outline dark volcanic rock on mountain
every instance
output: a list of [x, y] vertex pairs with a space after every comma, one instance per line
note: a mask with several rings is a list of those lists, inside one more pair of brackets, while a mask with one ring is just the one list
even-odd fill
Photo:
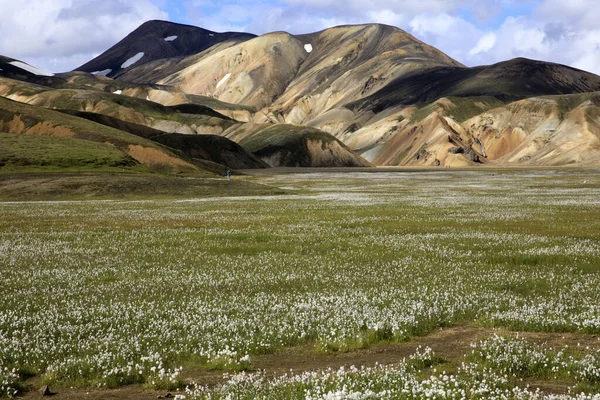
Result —
[[60, 87], [66, 85], [66, 80], [51, 73], [37, 68], [19, 60], [4, 56], [0, 56], [0, 77], [4, 77], [51, 87]]
[[440, 98], [452, 96], [465, 97], [492, 96], [506, 102], [522, 99], [534, 96], [570, 94], [600, 91], [600, 76], [567, 66], [522, 58], [518, 58], [489, 66], [482, 66], [471, 68], [449, 67], [439, 67], [402, 77], [390, 83], [385, 87], [372, 95], [350, 105], [350, 108], [368, 109], [378, 112], [394, 106], [430, 103]]
[[255, 35], [244, 33], [229, 32], [225, 33], [218, 33], [192, 26], [184, 25], [163, 21], [149, 21], [142, 25], [120, 42], [96, 58], [75, 70], [113, 77], [117, 77], [129, 68], [160, 59], [168, 59], [187, 56], [201, 52], [219, 43], [230, 40], [243, 41], [256, 37]]

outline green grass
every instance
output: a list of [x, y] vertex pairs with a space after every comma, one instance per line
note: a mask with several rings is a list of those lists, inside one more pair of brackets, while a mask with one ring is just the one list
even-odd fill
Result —
[[[352, 352], [378, 344], [398, 343], [438, 332], [444, 327], [469, 323], [478, 328], [487, 326], [546, 334], [556, 332], [600, 333], [600, 317], [597, 306], [600, 295], [600, 260], [600, 212], [597, 205], [600, 176], [597, 170], [471, 171], [454, 172], [336, 173], [234, 177], [232, 184], [265, 184], [261, 188], [285, 187], [287, 196], [271, 197], [248, 196], [235, 198], [224, 179], [202, 181], [215, 197], [184, 200], [173, 196], [142, 201], [99, 201], [39, 203], [0, 203], [0, 273], [4, 283], [0, 304], [0, 362], [23, 373], [33, 373], [59, 386], [114, 386], [136, 382], [154, 387], [178, 382], [178, 366], [230, 371], [253, 370], [251, 358], [289, 346], [312, 344], [315, 352], [333, 353]], [[389, 372], [355, 373], [343, 382], [364, 391], [370, 381], [391, 389], [404, 386], [378, 381], [383, 376], [398, 374], [416, 387], [447, 366], [438, 357], [420, 355], [411, 364], [419, 373], [396, 368]], [[459, 387], [472, 388], [483, 381], [500, 383], [506, 367], [499, 350], [486, 371], [467, 360], [472, 370], [463, 370], [458, 359], [448, 366], [460, 378]], [[516, 376], [554, 379], [533, 357], [516, 360], [530, 371]], [[569, 380], [592, 393], [598, 391], [598, 382], [591, 378]], [[175, 377], [158, 380], [152, 368], [159, 365]], [[576, 361], [595, 352], [584, 348], [572, 355]], [[511, 390], [520, 383], [511, 377], [501, 388]], [[586, 187], [572, 188], [586, 179]], [[299, 386], [297, 399], [306, 387]]]
[[28, 168], [42, 167], [52, 169], [76, 169], [82, 171], [89, 169], [130, 169], [136, 167], [140, 170], [144, 169], [137, 162], [125, 153], [110, 145], [77, 139], [39, 136], [29, 136], [0, 133], [0, 169], [7, 171], [13, 171]]
[[248, 181], [239, 176], [234, 176], [231, 182], [227, 182], [223, 174], [219, 177], [198, 173], [179, 176], [157, 174], [146, 171], [141, 173], [135, 169], [107, 168], [84, 168], [80, 167], [56, 168], [46, 166], [44, 167], [20, 167], [14, 170], [0, 167], [0, 201], [81, 200], [119, 199], [124, 200], [208, 198], [222, 196], [232, 197], [247, 196], [259, 196], [283, 194], [287, 191]]
[[411, 117], [411, 122], [418, 122], [422, 121], [435, 111], [442, 110], [443, 114], [451, 117], [459, 123], [465, 122], [469, 119], [495, 108], [502, 107], [504, 103], [493, 97], [458, 97], [453, 96], [446, 98], [453, 104], [448, 107], [444, 104], [434, 102], [430, 104], [420, 106], [416, 113]]
[[461, 97], [450, 97], [448, 98], [455, 106], [450, 108], [445, 112], [458, 122], [461, 123], [482, 113], [495, 108], [502, 107], [504, 103], [493, 97], [471, 97], [467, 98]]

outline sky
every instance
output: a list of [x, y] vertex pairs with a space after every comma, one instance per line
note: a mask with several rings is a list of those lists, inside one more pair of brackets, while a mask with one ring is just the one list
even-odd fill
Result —
[[157, 19], [193, 25], [219, 32], [238, 31], [260, 34], [276, 31], [285, 31], [295, 34], [309, 33], [344, 24], [382, 23], [399, 27], [425, 42], [436, 47], [458, 61], [468, 66], [491, 64], [517, 57], [523, 57], [560, 63], [600, 74], [600, 7], [596, 0], [310, 0], [67, 0], [0, 0], [0, 55], [16, 58], [48, 71], [57, 72], [72, 70], [100, 54], [122, 39], [145, 21]]

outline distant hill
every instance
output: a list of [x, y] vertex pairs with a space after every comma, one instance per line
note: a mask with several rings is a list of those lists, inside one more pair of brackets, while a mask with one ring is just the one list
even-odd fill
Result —
[[[23, 135], [44, 136], [51, 138], [63, 138], [78, 139], [97, 143], [105, 147], [114, 148], [136, 161], [129, 166], [141, 165], [149, 170], [178, 172], [200, 170], [191, 161], [182, 159], [166, 147], [146, 139], [119, 130], [55, 111], [0, 98], [0, 132]], [[39, 149], [32, 152], [45, 153]]]
[[372, 165], [355, 153], [334, 137], [326, 133], [310, 128], [287, 125], [277, 125], [263, 129], [240, 141], [240, 144], [272, 167], [367, 167]]

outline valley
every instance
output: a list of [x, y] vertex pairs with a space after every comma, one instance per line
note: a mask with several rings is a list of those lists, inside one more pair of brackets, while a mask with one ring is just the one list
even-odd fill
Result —
[[[265, 173], [233, 179], [284, 191], [233, 196], [223, 187], [221, 197], [176, 197], [75, 201], [0, 202], [0, 267], [5, 293], [0, 299], [0, 359], [6, 369], [1, 379], [30, 399], [46, 384], [58, 399], [89, 398], [151, 399], [171, 393], [186, 399], [225, 398], [305, 398], [312, 393], [381, 394], [400, 399], [406, 387], [419, 399], [433, 388], [446, 396], [485, 397], [526, 399], [585, 392], [591, 396], [600, 391], [599, 329], [598, 282], [600, 260], [599, 211], [600, 172], [596, 169], [483, 170], [439, 171], [435, 169], [379, 172], [322, 171], [310, 173]], [[12, 376], [12, 367], [24, 375]]]

